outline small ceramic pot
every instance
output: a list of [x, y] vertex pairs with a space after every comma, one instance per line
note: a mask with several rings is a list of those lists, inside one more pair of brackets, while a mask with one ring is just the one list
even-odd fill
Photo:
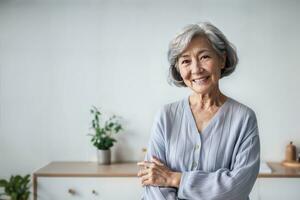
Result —
[[99, 150], [98, 148], [97, 153], [97, 160], [99, 165], [109, 165], [111, 162], [111, 152], [110, 148], [109, 150]]

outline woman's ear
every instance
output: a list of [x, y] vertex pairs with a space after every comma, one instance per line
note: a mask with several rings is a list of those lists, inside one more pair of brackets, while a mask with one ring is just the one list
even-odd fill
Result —
[[221, 69], [225, 68], [226, 60], [227, 55], [226, 52], [222, 54], [221, 59]]

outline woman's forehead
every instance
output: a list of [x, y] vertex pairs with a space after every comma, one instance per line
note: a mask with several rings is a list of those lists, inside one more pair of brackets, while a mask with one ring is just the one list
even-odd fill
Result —
[[209, 52], [213, 51], [213, 47], [211, 45], [209, 41], [206, 37], [200, 36], [193, 38], [189, 44], [187, 46], [184, 51], [180, 54], [179, 59], [180, 57], [184, 57], [191, 56], [189, 55], [196, 52], [197, 53]]

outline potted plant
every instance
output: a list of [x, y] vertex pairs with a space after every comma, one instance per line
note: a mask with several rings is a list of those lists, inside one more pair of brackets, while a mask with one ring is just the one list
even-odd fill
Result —
[[92, 128], [94, 133], [88, 135], [92, 136], [91, 141], [93, 145], [97, 148], [97, 154], [98, 164], [110, 164], [111, 162], [111, 152], [110, 148], [113, 146], [116, 141], [117, 140], [113, 138], [113, 134], [117, 134], [118, 132], [122, 130], [122, 126], [119, 122], [119, 117], [118, 117], [114, 115], [108, 119], [108, 120], [103, 123], [100, 123], [100, 118], [102, 114], [94, 105], [90, 111], [93, 116], [92, 125], [91, 129]]
[[30, 176], [29, 174], [25, 176], [24, 177], [19, 175], [13, 176], [11, 176], [9, 180], [1, 179], [0, 182], [0, 187], [4, 187], [4, 192], [6, 193], [0, 194], [0, 199], [20, 200], [28, 200], [29, 198], [30, 193], [29, 184], [30, 180]]

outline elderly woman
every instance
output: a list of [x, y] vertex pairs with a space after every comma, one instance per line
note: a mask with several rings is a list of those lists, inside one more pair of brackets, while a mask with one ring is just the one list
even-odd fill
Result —
[[219, 89], [219, 79], [229, 75], [234, 71], [238, 61], [236, 52], [232, 45], [218, 28], [209, 23], [198, 23], [186, 27], [170, 42], [168, 54], [170, 65], [170, 77], [175, 85], [189, 88], [193, 91], [191, 95], [179, 101], [165, 105], [156, 116], [154, 123], [145, 161], [137, 163], [141, 168], [138, 174], [144, 187], [143, 199], [156, 200], [170, 199], [225, 200], [247, 200], [258, 174], [260, 158], [260, 146], [257, 122], [255, 114], [250, 108], [225, 95]]

